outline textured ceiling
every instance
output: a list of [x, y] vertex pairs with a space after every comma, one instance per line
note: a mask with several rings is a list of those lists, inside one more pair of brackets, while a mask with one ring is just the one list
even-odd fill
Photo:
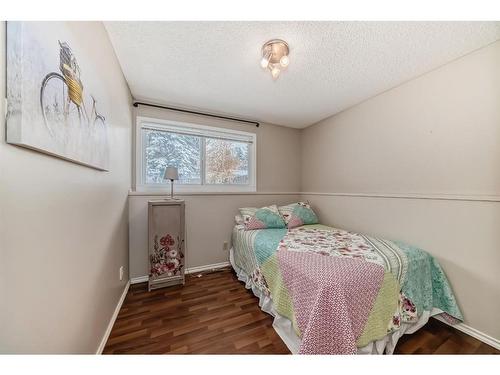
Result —
[[[500, 23], [496, 22], [105, 22], [107, 29], [133, 96], [137, 99], [149, 100], [181, 107], [200, 109], [211, 112], [235, 115], [270, 123], [299, 128], [305, 127], [494, 41], [500, 39]], [[260, 49], [263, 43], [272, 38], [282, 38], [290, 44], [290, 66], [274, 82], [269, 72], [260, 68]]]

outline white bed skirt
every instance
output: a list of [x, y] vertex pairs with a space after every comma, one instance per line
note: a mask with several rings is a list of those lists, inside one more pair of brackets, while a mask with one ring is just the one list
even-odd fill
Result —
[[[249, 276], [240, 268], [234, 262], [233, 250], [231, 247], [230, 254], [230, 262], [237, 275], [238, 279], [245, 283], [245, 287], [252, 290], [255, 296], [259, 298], [259, 305], [262, 311], [274, 316], [273, 327], [288, 348], [292, 354], [298, 354], [301, 340], [295, 332], [289, 319], [278, 314], [273, 305], [271, 297], [264, 294], [253, 282]], [[404, 334], [410, 334], [415, 332], [426, 324], [431, 316], [436, 315], [442, 312], [438, 309], [434, 309], [430, 312], [424, 311], [418, 321], [414, 323], [402, 323], [399, 330], [387, 335], [381, 339], [371, 342], [366, 346], [358, 349], [358, 354], [393, 354], [396, 345], [400, 337]]]

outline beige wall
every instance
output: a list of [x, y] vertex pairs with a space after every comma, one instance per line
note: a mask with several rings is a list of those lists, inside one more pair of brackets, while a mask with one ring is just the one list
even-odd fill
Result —
[[308, 128], [303, 131], [302, 185], [303, 191], [368, 192], [398, 193], [495, 195], [500, 193], [500, 69], [500, 41], [489, 46], [334, 116]]
[[[186, 245], [187, 251], [186, 264], [187, 268], [209, 265], [228, 261], [228, 252], [223, 250], [224, 241], [230, 241], [234, 219], [239, 207], [250, 206], [263, 206], [275, 203], [283, 204], [299, 200], [299, 194], [275, 194], [279, 193], [297, 193], [300, 188], [300, 130], [267, 124], [256, 127], [251, 125], [185, 114], [140, 106], [136, 111], [136, 115], [226, 128], [257, 133], [257, 193], [206, 195], [189, 195], [179, 196], [186, 200]], [[147, 200], [163, 198], [157, 195], [130, 195], [129, 200], [130, 224], [130, 278], [142, 277], [148, 275], [147, 258]], [[169, 195], [169, 189], [165, 192]]]
[[[210, 265], [229, 261], [229, 252], [223, 249], [223, 244], [226, 240], [231, 245], [231, 235], [234, 224], [234, 217], [238, 212], [238, 207], [247, 207], [264, 206], [272, 204], [286, 204], [299, 200], [299, 194], [265, 194], [261, 195], [251, 194], [243, 195], [197, 195], [183, 196], [177, 195], [177, 197], [185, 199], [186, 203], [185, 213], [186, 227], [186, 268]], [[147, 204], [149, 200], [161, 199], [161, 196], [129, 196], [130, 224], [130, 278], [147, 276], [148, 270], [147, 246], [148, 242], [147, 233]]]
[[500, 41], [351, 108], [302, 131], [302, 191], [322, 194], [303, 194], [318, 209], [321, 221], [341, 227], [403, 240], [422, 247], [439, 259], [452, 284], [465, 317], [465, 323], [495, 338], [500, 338], [500, 300], [495, 296], [500, 296], [500, 154]]
[[[110, 172], [102, 172], [26, 149], [6, 144], [4, 126], [0, 127], [0, 345], [0, 353], [95, 353], [127, 281], [128, 269], [128, 223], [127, 195], [131, 180], [131, 126], [130, 93], [102, 23], [73, 23], [74, 32], [84, 39], [100, 65], [102, 84], [108, 87], [111, 97], [106, 99], [109, 105], [105, 114], [110, 127], [111, 153]], [[0, 98], [5, 98], [5, 23], [1, 22], [0, 30]], [[119, 281], [119, 268], [122, 264], [125, 268], [124, 281]], [[0, 103], [0, 114], [5, 114], [4, 99]]]

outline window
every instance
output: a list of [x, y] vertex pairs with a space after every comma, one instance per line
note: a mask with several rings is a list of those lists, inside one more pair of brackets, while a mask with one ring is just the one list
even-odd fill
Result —
[[164, 169], [168, 166], [174, 166], [178, 168], [179, 176], [175, 189], [180, 192], [203, 192], [256, 191], [256, 165], [255, 160], [256, 134], [227, 129], [137, 117], [136, 181], [137, 191], [160, 190], [170, 186], [170, 182], [163, 180]]

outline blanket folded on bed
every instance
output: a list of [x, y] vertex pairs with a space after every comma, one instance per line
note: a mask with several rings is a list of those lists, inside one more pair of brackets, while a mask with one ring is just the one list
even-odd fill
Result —
[[[260, 269], [261, 275], [251, 275], [270, 293], [277, 312], [290, 319], [298, 335], [302, 337], [300, 352], [306, 354], [350, 354], [372, 341], [380, 339], [390, 332], [399, 328], [401, 323], [417, 321], [422, 312], [438, 308], [450, 319], [463, 320], [445, 275], [436, 260], [425, 251], [403, 244], [319, 225], [309, 225], [289, 230], [283, 229], [268, 229], [256, 232], [246, 245], [251, 247], [257, 263], [253, 268]], [[251, 258], [239, 260], [244, 263], [252, 262]]]

